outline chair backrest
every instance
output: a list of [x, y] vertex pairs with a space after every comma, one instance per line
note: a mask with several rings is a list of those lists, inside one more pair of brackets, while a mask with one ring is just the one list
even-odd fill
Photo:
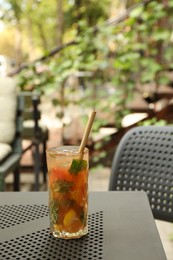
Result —
[[[40, 133], [40, 128], [38, 123], [40, 118], [41, 118], [41, 113], [39, 109], [40, 100], [40, 96], [39, 93], [26, 91], [27, 92], [19, 92], [18, 95], [19, 97], [23, 97], [24, 101], [23, 119], [24, 123], [26, 121], [33, 121], [33, 132], [35, 137], [39, 137]], [[31, 136], [29, 136], [27, 132], [23, 132], [22, 136], [27, 139], [29, 138], [29, 139], [33, 137]], [[25, 131], [26, 130], [24, 126], [23, 131]]]
[[21, 136], [23, 128], [23, 116], [24, 102], [24, 98], [22, 96], [18, 96], [17, 98], [17, 102], [16, 117], [16, 131], [14, 141], [12, 143], [13, 151], [16, 153], [22, 154], [22, 140]]
[[154, 218], [171, 222], [173, 222], [173, 126], [142, 126], [140, 127], [135, 127], [127, 132], [123, 137], [118, 146], [115, 153], [112, 165], [112, 170], [109, 185], [109, 190], [119, 190], [123, 191], [130, 190], [145, 190], [147, 193]]
[[[25, 105], [23, 113], [23, 116], [25, 120], [33, 119], [34, 104], [36, 103], [38, 106], [40, 102], [40, 97], [39, 93], [35, 92], [27, 91], [22, 91], [24, 92], [20, 92], [19, 91], [18, 96], [22, 96], [24, 99]], [[40, 112], [39, 108], [37, 112], [38, 114], [38, 119], [40, 119]]]

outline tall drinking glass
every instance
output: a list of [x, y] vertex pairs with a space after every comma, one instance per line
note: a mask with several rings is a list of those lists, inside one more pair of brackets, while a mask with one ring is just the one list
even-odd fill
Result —
[[68, 239], [74, 238], [78, 238], [88, 233], [87, 219], [88, 217], [88, 184], [89, 152], [88, 148], [85, 148], [82, 156], [79, 152], [79, 146], [62, 146], [60, 147], [56, 147], [50, 148], [46, 151], [48, 171], [48, 178], [49, 200], [50, 224], [51, 233], [52, 233], [54, 237]]

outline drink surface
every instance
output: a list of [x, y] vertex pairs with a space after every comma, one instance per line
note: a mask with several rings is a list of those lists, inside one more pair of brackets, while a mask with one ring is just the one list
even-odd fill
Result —
[[66, 238], [79, 237], [87, 233], [88, 192], [88, 149], [85, 149], [82, 160], [78, 152], [79, 148], [70, 146], [65, 146], [58, 148], [52, 148], [47, 152], [48, 176], [49, 198], [50, 222], [51, 226], [51, 230], [54, 236]]

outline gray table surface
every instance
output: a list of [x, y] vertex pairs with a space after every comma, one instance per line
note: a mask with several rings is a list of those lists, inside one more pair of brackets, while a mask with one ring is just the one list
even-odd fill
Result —
[[[90, 222], [89, 235], [82, 239], [70, 240], [65, 240], [61, 246], [66, 252], [67, 257], [62, 257], [63, 253], [60, 249], [56, 259], [81, 259], [130, 260], [166, 260], [165, 253], [151, 211], [146, 193], [137, 191], [126, 191], [122, 192], [112, 191], [107, 192], [91, 192], [89, 195], [89, 214]], [[19, 247], [26, 247], [21, 244], [20, 238], [24, 239], [25, 237], [35, 239], [34, 232], [41, 232], [44, 240], [44, 230], [49, 228], [49, 219], [48, 215], [33, 218], [22, 222], [17, 222], [17, 217], [10, 216], [15, 219], [15, 224], [3, 226], [3, 220], [6, 219], [6, 207], [11, 207], [10, 210], [15, 210], [15, 207], [20, 207], [27, 205], [38, 205], [36, 206], [48, 205], [48, 192], [0, 192], [0, 205], [1, 209], [0, 218], [0, 259], [13, 259], [15, 252], [11, 252], [8, 258], [8, 249], [12, 251], [14, 246], [19, 244]], [[52, 257], [45, 257], [49, 247], [43, 241], [41, 242], [42, 251], [46, 250], [44, 259], [55, 259], [52, 252]], [[38, 258], [34, 258], [32, 256], [27, 256], [27, 250], [25, 250], [26, 255], [25, 259], [42, 259], [39, 247], [37, 245]], [[60, 240], [56, 239], [53, 250], [55, 250]], [[33, 243], [37, 244], [37, 240], [40, 241], [37, 234], [35, 242]], [[70, 252], [68, 256], [68, 247], [70, 247]], [[15, 259], [23, 259], [22, 255], [21, 257]], [[98, 247], [97, 242], [100, 243]], [[72, 254], [74, 250], [75, 255]], [[88, 243], [87, 247], [84, 246]], [[3, 249], [7, 247], [7, 250]], [[91, 251], [90, 253], [85, 251]], [[50, 237], [49, 242], [50, 245]]]

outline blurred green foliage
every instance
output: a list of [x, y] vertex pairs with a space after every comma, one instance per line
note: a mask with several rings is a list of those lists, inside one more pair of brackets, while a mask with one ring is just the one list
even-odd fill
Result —
[[[64, 107], [71, 102], [78, 104], [82, 108], [94, 108], [101, 113], [112, 114], [114, 117], [114, 126], [120, 129], [122, 118], [129, 113], [128, 106], [129, 101], [133, 100], [133, 93], [138, 92], [142, 95], [146, 84], [154, 84], [156, 93], [161, 84], [166, 84], [170, 81], [165, 73], [169, 70], [173, 69], [173, 52], [172, 37], [173, 33], [172, 29], [173, 17], [173, 0], [171, 0], [166, 3], [155, 0], [146, 5], [141, 4], [133, 10], [125, 20], [115, 25], [109, 26], [103, 22], [99, 24], [99, 30], [96, 30], [89, 26], [88, 22], [83, 15], [82, 19], [77, 21], [77, 26], [73, 31], [73, 35], [77, 44], [68, 47], [63, 50], [53, 58], [43, 64], [36, 64], [28, 69], [24, 70], [20, 73], [19, 82], [20, 88], [24, 90], [29, 88], [38, 90], [45, 95], [55, 92], [52, 102], [57, 105], [63, 107], [61, 111], [61, 117], [63, 117]], [[79, 79], [81, 87], [77, 92], [75, 86], [68, 86], [68, 80], [71, 75], [76, 75], [80, 72], [84, 72], [84, 76]], [[97, 129], [109, 122], [106, 119], [98, 117], [95, 125]], [[81, 98], [75, 99], [71, 98], [75, 92]]]

